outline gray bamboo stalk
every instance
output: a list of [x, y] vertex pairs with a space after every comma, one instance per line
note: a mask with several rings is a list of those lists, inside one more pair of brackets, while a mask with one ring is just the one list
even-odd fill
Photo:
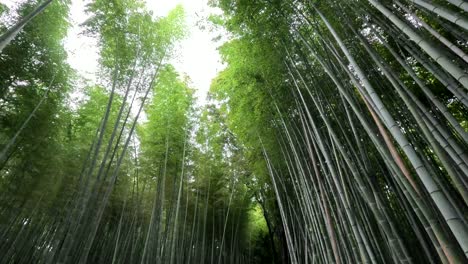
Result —
[[[338, 192], [345, 205], [346, 213], [347, 213], [351, 223], [351, 227], [355, 228], [355, 223], [356, 221], [354, 215], [350, 209], [350, 205], [345, 201], [349, 200], [344, 198], [346, 194], [341, 188], [337, 181], [337, 178], [335, 170], [331, 167], [331, 160], [328, 156], [327, 152], [322, 144], [319, 143], [321, 142], [319, 139], [318, 144], [321, 149], [324, 156], [327, 160], [326, 165], [329, 166], [330, 173], [331, 173], [338, 189]], [[366, 255], [362, 249], [362, 247], [360, 247], [362, 257], [364, 262], [368, 261], [366, 257]], [[358, 230], [354, 229], [354, 232], [357, 240], [360, 241], [358, 234]], [[307, 108], [305, 110], [309, 119], [313, 118], [312, 117]], [[298, 92], [303, 103], [305, 106], [305, 102], [299, 90], [298, 91]], [[359, 243], [357, 244], [361, 245], [363, 244]], [[303, 79], [301, 81], [305, 82]], [[311, 93], [310, 95], [312, 97], [313, 97]], [[317, 132], [315, 134], [318, 136]], [[311, 92], [308, 89], [309, 93]], [[303, 78], [300, 76], [299, 74], [300, 78]], [[294, 78], [293, 81], [295, 82]]]
[[403, 90], [400, 85], [404, 85], [393, 76], [388, 68], [381, 60], [376, 53], [362, 37], [355, 32], [368, 53], [390, 82], [404, 102], [413, 116], [417, 124], [418, 124], [427, 140], [438, 157], [444, 166], [450, 177], [453, 181], [456, 188], [462, 196], [466, 204], [468, 204], [468, 192], [457, 173], [452, 167], [452, 165], [445, 153], [444, 150], [448, 152], [454, 160], [459, 168], [467, 175], [468, 168], [461, 158], [456, 154], [452, 153], [454, 152], [448, 144], [443, 143], [444, 149], [443, 149], [436, 140], [434, 133], [437, 131], [430, 131], [426, 124], [423, 122], [422, 118], [417, 110], [415, 105], [413, 105], [412, 101], [409, 97]]
[[[328, 151], [324, 150], [322, 152], [325, 156], [327, 152]], [[332, 161], [328, 161], [327, 164], [330, 164], [331, 162]], [[310, 95], [313, 100], [315, 100], [312, 98], [315, 98], [311, 95]], [[340, 186], [338, 182], [337, 185], [338, 186]], [[315, 133], [317, 135], [318, 135], [316, 131]], [[308, 91], [310, 90], [308, 89], [307, 89]], [[319, 107], [318, 104], [317, 107]], [[334, 78], [333, 76], [332, 78]]]
[[[316, 10], [324, 22], [348, 60], [352, 65], [364, 87], [379, 111], [382, 115], [384, 122], [393, 136], [401, 147], [414, 167], [422, 182], [437, 207], [442, 214], [449, 227], [463, 250], [466, 256], [468, 256], [468, 232], [467, 228], [459, 217], [454, 207], [448, 200], [446, 196], [432, 177], [422, 161], [404, 135], [393, 118], [388, 111], [378, 95], [377, 95], [368, 79], [354, 59], [334, 29], [320, 11]], [[372, 0], [368, 0], [375, 6], [390, 18], [397, 18], [379, 3]], [[408, 28], [406, 25], [404, 28]]]
[[[388, 237], [390, 242], [396, 253], [398, 253], [398, 257], [400, 261], [412, 263], [405, 248], [401, 243], [401, 239], [392, 231], [391, 225], [387, 218], [377, 207], [379, 199], [378, 197], [374, 197], [369, 193], [371, 192], [358, 174], [356, 169], [349, 167], [353, 171], [353, 175], [358, 183], [361, 190], [362, 194], [366, 201], [372, 209], [375, 216], [378, 220], [382, 228]], [[315, 98], [311, 96], [311, 98], [319, 111], [323, 121], [324, 121], [332, 139], [335, 143], [341, 146], [334, 131], [331, 126], [328, 119], [325, 114], [321, 111]], [[339, 150], [342, 155], [347, 161], [346, 163], [350, 162], [348, 157], [345, 155], [341, 147]], [[323, 151], [323, 154], [326, 154], [326, 151]], [[347, 165], [350, 166], [350, 164]]]
[[[351, 204], [347, 191], [345, 190], [346, 186], [338, 182], [337, 178], [332, 176], [335, 185], [339, 191], [339, 197], [342, 201], [343, 207], [349, 219], [348, 221], [353, 233], [349, 235], [356, 240], [357, 245], [359, 249], [360, 256], [363, 263], [376, 262], [373, 253], [369, 251], [370, 261], [364, 245], [367, 241], [363, 243], [362, 239], [357, 228], [357, 219], [355, 219], [355, 214], [352, 212], [350, 204]], [[316, 164], [314, 152], [318, 152], [321, 147], [317, 146], [316, 140], [314, 140], [311, 147], [309, 142], [307, 143], [309, 151], [309, 155], [311, 159], [317, 180], [315, 180], [319, 182], [319, 189], [322, 196], [322, 192], [325, 193], [325, 198], [317, 197], [317, 200], [323, 199], [324, 204], [326, 200], [331, 200], [326, 198], [328, 196], [326, 191], [322, 185], [321, 177], [323, 177], [320, 173], [318, 169]], [[310, 124], [307, 124], [305, 120], [307, 115], [307, 119], [311, 119], [310, 113], [305, 114], [304, 111], [301, 111], [301, 119], [305, 126], [307, 126], [307, 130], [305, 132], [305, 137], [307, 138], [312, 137], [315, 133], [311, 131]], [[325, 165], [320, 156], [319, 158], [320, 166], [327, 167], [325, 166], [330, 166], [328, 161]], [[305, 106], [305, 100], [299, 92], [303, 106]], [[342, 174], [338, 165], [338, 175], [342, 175]], [[315, 138], [319, 139], [320, 135], [316, 134]], [[307, 108], [303, 109], [307, 112], [309, 112]], [[329, 170], [331, 174], [334, 170]], [[344, 217], [341, 221], [345, 221]], [[330, 177], [324, 177], [326, 179]], [[364, 239], [368, 239], [366, 236]], [[319, 153], [316, 154], [319, 156]], [[343, 188], [343, 191], [340, 189]], [[309, 134], [310, 136], [306, 136]], [[332, 167], [329, 168], [333, 169]]]
[[[447, 236], [445, 232], [438, 222], [437, 218], [432, 211], [426, 204], [426, 201], [422, 199], [423, 197], [418, 187], [414, 184], [410, 185], [411, 181], [411, 175], [396, 151], [387, 133], [383, 128], [381, 123], [372, 107], [366, 96], [362, 96], [363, 100], [367, 106], [382, 135], [386, 141], [388, 149], [391, 150], [393, 159], [398, 159], [394, 161], [403, 174], [399, 173], [398, 169], [393, 166], [392, 160], [384, 149], [380, 147], [379, 142], [374, 133], [369, 129], [366, 121], [357, 110], [355, 106], [352, 108], [364, 127], [384, 159], [386, 159], [391, 169], [396, 173], [398, 182], [403, 190], [409, 201], [416, 201], [412, 203], [413, 209], [418, 216], [426, 231], [436, 247], [440, 258], [443, 260], [447, 258], [452, 263], [456, 263], [461, 262], [464, 257], [457, 250]], [[352, 81], [357, 88], [360, 84], [353, 79]], [[348, 69], [342, 65], [343, 68], [348, 71], [348, 75], [352, 78], [352, 76]], [[350, 99], [348, 102], [352, 107], [354, 105]], [[411, 187], [415, 188], [413, 192]], [[441, 246], [437, 246], [440, 242]]]
[[[396, 151], [394, 146], [388, 135], [369, 102], [366, 96], [361, 95], [381, 133], [386, 143], [388, 150], [384, 149], [374, 133], [370, 128], [366, 118], [362, 116], [362, 114], [336, 79], [335, 83], [345, 98], [374, 144], [381, 155], [387, 162], [391, 171], [397, 175], [397, 181], [401, 188], [412, 205], [413, 210], [417, 215], [436, 248], [441, 260], [445, 260], [447, 256], [451, 263], [461, 262], [464, 257], [454, 247], [433, 213], [426, 205], [425, 200], [422, 200], [421, 192], [415, 183], [412, 183], [412, 177], [410, 173]], [[342, 68], [345, 69], [356, 87], [360, 85], [353, 77], [348, 68], [341, 64]], [[335, 53], [334, 56], [339, 59]], [[318, 59], [320, 63], [320, 58], [316, 58]], [[391, 153], [391, 157], [388, 149]], [[441, 245], [439, 245], [439, 240]]]
[[467, 2], [463, 0], [446, 0], [450, 3], [458, 7], [459, 8], [463, 9], [466, 12], [468, 12], [468, 2]]
[[432, 92], [421, 80], [405, 61], [401, 58], [387, 42], [372, 28], [372, 31], [376, 37], [380, 39], [382, 43], [387, 49], [394, 57], [405, 70], [412, 78], [421, 89], [426, 96], [437, 108], [443, 115], [452, 126], [458, 133], [461, 138], [468, 144], [468, 133], [462, 128], [460, 124], [453, 116], [445, 105], [440, 102]]
[[17, 23], [6, 32], [2, 35], [0, 37], [0, 54], [6, 46], [13, 40], [26, 24], [43, 11], [53, 0], [47, 0], [41, 4], [36, 7], [36, 9], [24, 17]]
[[[431, 3], [421, 0], [409, 0], [417, 5], [418, 5], [451, 22], [461, 27], [466, 30], [468, 30], [468, 19], [467, 19], [461, 14], [456, 13], [450, 10], [436, 4]], [[466, 2], [464, 6], [466, 9]]]
[[468, 107], [468, 96], [463, 89], [458, 85], [456, 83], [452, 78], [436, 67], [431, 61], [424, 57], [419, 51], [408, 45], [404, 45], [404, 49], [408, 51], [411, 55], [413, 57], [421, 64], [441, 82], [467, 109]]
[[[294, 138], [293, 140], [294, 131], [290, 132], [283, 120], [282, 125], [286, 135], [292, 154], [294, 157], [294, 163], [292, 160], [288, 152], [283, 150], [284, 155], [288, 161], [287, 165], [289, 170], [289, 174], [297, 178], [293, 181], [300, 183], [294, 186], [299, 189], [298, 200], [303, 203], [301, 207], [305, 209], [304, 211], [308, 212], [310, 208], [312, 203], [310, 195], [309, 189], [300, 188], [308, 185], [303, 180], [307, 177], [304, 175], [310, 174], [310, 172], [306, 174], [303, 169], [300, 163], [300, 157], [298, 151], [294, 145]], [[321, 202], [320, 207], [321, 211], [320, 215], [324, 215], [323, 220], [325, 223], [326, 229], [329, 236], [329, 241], [331, 245], [331, 250], [333, 253], [333, 258], [330, 257], [330, 261], [336, 263], [340, 263], [340, 255], [338, 250], [336, 237], [334, 227], [333, 228], [330, 212], [326, 203], [326, 200], [323, 200], [323, 205]], [[292, 164], [295, 163], [298, 171], [292, 171], [290, 164]], [[310, 214], [310, 219], [314, 219], [313, 214]], [[305, 198], [310, 198], [303, 202], [301, 201]], [[321, 185], [321, 181], [319, 179], [319, 186]], [[318, 137], [318, 133], [313, 133]], [[315, 175], [319, 178], [321, 176]], [[295, 212], [294, 215], [298, 215]], [[309, 219], [304, 221], [310, 221]], [[318, 198], [319, 200], [323, 198]]]
[[460, 68], [451, 61], [441, 50], [437, 49], [434, 45], [417, 34], [411, 27], [401, 20], [394, 14], [383, 5], [379, 2], [375, 0], [369, 0], [370, 3], [376, 8], [413, 41], [422, 49], [432, 58], [445, 70], [453, 76], [457, 81], [461, 83], [464, 88], [468, 90], [468, 75]]
[[174, 231], [173, 240], [171, 244], [170, 257], [170, 262], [168, 263], [172, 264], [174, 262], [175, 248], [175, 244], [177, 239], [178, 229], [179, 225], [178, 220], [180, 205], [181, 198], [182, 192], [185, 163], [185, 157], [186, 149], [187, 137], [186, 135], [184, 142], [183, 152], [182, 159], [182, 170], [181, 168], [179, 187], [177, 197], [176, 208], [175, 210], [176, 212], [174, 220]]
[[[426, 29], [429, 33], [437, 39], [447, 47], [454, 53], [464, 60], [464, 61], [468, 63], [468, 55], [462, 50], [457, 46], [450, 41], [435, 30], [423, 20], [419, 18], [416, 14], [412, 13], [409, 9], [398, 1], [395, 1], [396, 4], [406, 12], [416, 19], [417, 22], [422, 25], [422, 27]], [[467, 5], [468, 7], [468, 3], [463, 3]]]
[[283, 221], [283, 226], [285, 230], [286, 234], [286, 237], [289, 249], [289, 254], [291, 258], [291, 262], [294, 264], [298, 263], [295, 252], [294, 245], [292, 242], [291, 235], [288, 222], [286, 219], [285, 213], [282, 201], [279, 193], [274, 174], [275, 176], [273, 165], [272, 165], [268, 155], [262, 142], [261, 137], [260, 140], [262, 147], [262, 151], [266, 161], [268, 170], [271, 177], [274, 189], [278, 202], [281, 217]]

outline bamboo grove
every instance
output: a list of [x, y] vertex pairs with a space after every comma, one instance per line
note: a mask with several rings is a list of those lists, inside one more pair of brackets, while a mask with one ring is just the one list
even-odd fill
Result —
[[206, 105], [197, 105], [192, 80], [169, 63], [187, 32], [183, 9], [180, 5], [164, 17], [156, 17], [141, 0], [89, 0], [86, 9], [89, 19], [80, 26], [82, 33], [96, 40], [99, 51], [99, 69], [97, 81], [86, 80], [68, 65], [64, 40], [69, 29], [69, 9], [72, 3], [68, 0], [22, 1], [14, 11], [0, 6], [0, 263], [413, 263], [468, 263], [468, 3], [463, 0], [255, 0], [209, 0], [209, 4], [224, 11], [207, 19], [210, 30], [224, 32], [219, 51], [226, 66], [212, 82]]

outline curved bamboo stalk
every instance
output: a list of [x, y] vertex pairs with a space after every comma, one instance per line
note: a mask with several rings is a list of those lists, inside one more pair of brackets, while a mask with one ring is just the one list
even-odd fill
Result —
[[[468, 19], [465, 18], [462, 14], [458, 14], [450, 10], [438, 5], [421, 0], [409, 0], [412, 2], [426, 9], [459, 26], [466, 30], [468, 30]], [[466, 3], [464, 3], [464, 7], [466, 8]]]
[[[455, 209], [437, 184], [432, 178], [424, 164], [419, 157], [397, 125], [393, 118], [388, 111], [379, 97], [374, 90], [367, 78], [353, 58], [339, 36], [328, 22], [326, 18], [315, 8], [316, 11], [324, 22], [327, 27], [334, 37], [348, 60], [350, 62], [373, 101], [384, 118], [384, 122], [407, 156], [415, 169], [426, 189], [435, 203], [463, 250], [466, 256], [468, 256], [468, 232], [467, 228], [462, 222], [455, 210]], [[385, 14], [390, 12], [380, 4], [372, 0], [369, 0], [371, 3]], [[397, 18], [392, 13], [388, 14], [389, 18]]]
[[0, 54], [6, 46], [13, 40], [27, 23], [28, 23], [35, 17], [43, 11], [53, 0], [46, 0], [46, 1], [39, 5], [30, 13], [23, 18], [6, 32], [0, 36]]
[[[418, 23], [422, 25], [424, 29], [426, 29], [428, 32], [442, 43], [454, 53], [457, 55], [467, 63], [468, 63], [468, 55], [462, 50], [457, 46], [450, 41], [435, 30], [430, 26], [423, 20], [419, 18], [416, 14], [413, 13], [406, 7], [398, 1], [395, 1], [396, 4], [406, 12], [416, 19]], [[468, 3], [462, 3], [464, 4], [468, 7]]]
[[468, 90], [468, 75], [460, 68], [456, 65], [440, 50], [435, 47], [431, 43], [420, 36], [412, 29], [408, 25], [402, 21], [394, 14], [383, 5], [379, 2], [374, 0], [369, 0], [369, 2], [385, 16], [396, 26], [404, 33], [422, 49], [432, 58], [445, 70], [453, 76], [464, 88]]
[[444, 150], [449, 153], [456, 163], [466, 176], [468, 176], [468, 168], [461, 157], [460, 158], [446, 142], [442, 142], [444, 149], [436, 141], [435, 136], [438, 134], [434, 130], [430, 131], [426, 124], [423, 123], [421, 117], [408, 96], [401, 88], [404, 84], [396, 79], [389, 71], [386, 65], [384, 65], [378, 57], [374, 50], [370, 48], [368, 43], [361, 36], [355, 32], [368, 53], [387, 78], [403, 100], [421, 129], [424, 135], [441, 161], [453, 181], [456, 188], [462, 196], [466, 204], [468, 204], [468, 191], [462, 182], [457, 172], [452, 167], [452, 165], [445, 153]]
[[[377, 209], [376, 204], [374, 200], [373, 195], [370, 195], [366, 190], [368, 189], [364, 184], [360, 178], [356, 180], [360, 183], [359, 184], [360, 188], [363, 192], [366, 198], [366, 203], [367, 201], [373, 211], [375, 216], [379, 219], [379, 223], [382, 224], [382, 228], [384, 229], [386, 234], [389, 238], [390, 243], [393, 244], [393, 248], [399, 252], [397, 255], [399, 257], [403, 257], [399, 260], [404, 261], [410, 261], [407, 253], [401, 255], [405, 251], [404, 247], [401, 247], [396, 241], [401, 239], [393, 239], [393, 231], [390, 231], [390, 227], [384, 217]], [[331, 129], [330, 125], [327, 125], [327, 127], [335, 141], [336, 140], [334, 132]], [[321, 113], [322, 118], [325, 118], [325, 114]], [[317, 103], [312, 96], [312, 99], [317, 106]], [[323, 150], [323, 153], [326, 154], [326, 150]], [[353, 173], [356, 178], [358, 175]], [[325, 121], [326, 119], [323, 120], [327, 123], [329, 121]], [[341, 153], [341, 148], [340, 151]], [[329, 163], [331, 162], [326, 162]]]
[[458, 133], [460, 137], [464, 140], [467, 145], [468, 143], [468, 133], [462, 128], [460, 124], [453, 116], [445, 105], [441, 103], [425, 84], [423, 83], [421, 79], [417, 77], [416, 73], [412, 70], [406, 62], [404, 62], [400, 55], [399, 56], [389, 44], [372, 28], [372, 31], [376, 37], [380, 39], [382, 43], [393, 56], [405, 70], [412, 78], [421, 89], [426, 96], [438, 109]]
[[450, 3], [461, 9], [462, 9], [466, 12], [468, 12], [468, 2], [461, 0], [446, 0]]

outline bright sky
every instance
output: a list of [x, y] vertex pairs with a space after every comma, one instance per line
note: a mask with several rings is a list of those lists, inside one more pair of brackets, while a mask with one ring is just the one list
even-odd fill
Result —
[[209, 7], [206, 0], [146, 0], [148, 8], [154, 11], [156, 15], [165, 16], [171, 10], [179, 4], [182, 4], [186, 12], [188, 29], [190, 29], [189, 36], [182, 42], [180, 47], [177, 52], [179, 58], [172, 62], [179, 72], [183, 72], [189, 75], [197, 92], [197, 97], [199, 97], [199, 102], [203, 102], [209, 89], [212, 80], [223, 67], [217, 48], [219, 44], [212, 41], [216, 34], [207, 30], [201, 30], [196, 23], [205, 18], [211, 13], [219, 13], [219, 11]]
[[[180, 3], [184, 7], [186, 14], [187, 24], [190, 31], [188, 36], [180, 45], [176, 52], [176, 57], [171, 62], [180, 73], [185, 73], [191, 78], [200, 104], [204, 103], [211, 81], [223, 67], [220, 61], [220, 56], [216, 49], [219, 44], [211, 41], [217, 34], [206, 30], [202, 30], [197, 26], [197, 22], [205, 18], [211, 13], [219, 13], [219, 11], [209, 7], [206, 0], [146, 0], [148, 9], [153, 11], [156, 16], [166, 16], [166, 14]], [[89, 80], [94, 82], [96, 79], [96, 72], [98, 68], [98, 51], [96, 46], [96, 42], [93, 38], [87, 37], [81, 34], [82, 30], [79, 25], [84, 22], [89, 17], [84, 13], [85, 6], [90, 0], [72, 0], [70, 15], [71, 26], [68, 37], [65, 41], [65, 47], [69, 54], [69, 62], [71, 66], [77, 70], [80, 75]], [[10, 7], [25, 0], [0, 0], [0, 1]]]
[[[210, 86], [211, 81], [222, 68], [219, 54], [216, 49], [218, 44], [211, 41], [215, 36], [215, 33], [199, 29], [197, 22], [206, 17], [210, 12], [220, 12], [209, 7], [206, 0], [146, 0], [148, 9], [152, 10], [156, 16], [166, 16], [170, 10], [174, 8], [179, 4], [183, 5], [186, 13], [187, 24], [190, 31], [188, 36], [180, 45], [176, 52], [176, 57], [171, 62], [180, 73], [186, 73], [191, 79], [195, 88], [199, 103], [203, 104]], [[69, 63], [85, 77], [91, 80], [95, 80], [95, 75], [98, 65], [98, 58], [96, 45], [93, 39], [82, 35], [79, 25], [87, 19], [84, 9], [86, 1], [80, 0], [72, 0], [71, 15], [73, 27], [70, 31], [66, 44], [70, 54]]]

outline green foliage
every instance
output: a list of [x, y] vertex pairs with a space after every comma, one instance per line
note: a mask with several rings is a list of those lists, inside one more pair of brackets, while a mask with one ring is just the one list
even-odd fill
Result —
[[147, 106], [148, 121], [144, 123], [139, 131], [144, 156], [150, 159], [149, 163], [154, 167], [160, 168], [164, 162], [166, 154], [166, 147], [170, 149], [168, 160], [172, 168], [181, 164], [182, 153], [187, 137], [187, 132], [191, 126], [190, 121], [191, 110], [193, 102], [193, 90], [188, 87], [187, 80], [182, 80], [175, 70], [172, 66], [165, 66], [161, 71], [154, 89], [153, 99]]
[[[86, 100], [80, 105], [71, 121], [70, 132], [70, 136], [71, 146], [80, 147], [82, 152], [80, 156], [84, 156], [85, 155], [95, 136], [96, 130], [99, 126], [106, 109], [106, 105], [109, 99], [109, 95], [103, 87], [95, 86], [97, 87], [87, 87], [85, 91]], [[116, 121], [119, 106], [122, 102], [121, 98], [116, 98], [111, 110], [109, 119], [111, 124], [115, 123]], [[105, 137], [106, 142], [109, 139], [111, 131], [107, 131]]]
[[140, 43], [140, 36], [138, 31], [139, 23], [143, 22], [152, 22], [151, 18], [148, 20], [146, 16], [142, 15], [137, 12], [138, 8], [143, 8], [142, 1], [95, 1], [88, 6], [88, 12], [92, 12], [92, 17], [85, 22], [88, 32], [95, 36], [99, 36], [101, 52], [101, 63], [106, 68], [113, 69], [118, 66], [121, 70], [128, 70], [133, 61], [136, 56], [136, 52]]
[[260, 206], [256, 205], [249, 211], [248, 224], [246, 231], [248, 239], [245, 243], [249, 252], [252, 257], [251, 263], [274, 263], [274, 256], [271, 251], [271, 243], [268, 228], [262, 210]]
[[[19, 35], [3, 51], [0, 55], [0, 136], [1, 142], [9, 141], [26, 120], [42, 98], [47, 97], [25, 128], [24, 132], [19, 135], [13, 150], [7, 153], [7, 160], [2, 160], [1, 168], [2, 182], [2, 188], [7, 188], [13, 192], [8, 195], [18, 195], [19, 199], [36, 190], [39, 184], [52, 188], [62, 176], [63, 167], [57, 166], [50, 166], [50, 164], [62, 164], [62, 157], [59, 153], [65, 153], [65, 149], [61, 142], [66, 137], [61, 127], [66, 126], [67, 110], [62, 103], [66, 97], [74, 74], [66, 62], [66, 52], [62, 45], [63, 40], [67, 33], [68, 24], [67, 20], [68, 6], [66, 2], [54, 1], [42, 15], [37, 17], [33, 23], [26, 25]], [[33, 2], [28, 2], [19, 7], [20, 15], [28, 14], [37, 4]]]
[[154, 19], [151, 12], [147, 11], [142, 1], [133, 1], [129, 0], [119, 1], [112, 1], [98, 0], [89, 5], [88, 12], [92, 13], [92, 17], [85, 22], [88, 33], [94, 36], [98, 36], [100, 45], [101, 61], [102, 66], [110, 71], [116, 67], [124, 73], [129, 73], [135, 60], [139, 59], [141, 64], [145, 67], [149, 63], [153, 63], [160, 60], [169, 54], [174, 44], [185, 36], [186, 31], [184, 13], [182, 6], [178, 6], [169, 13], [167, 17]]
[[1, 3], [0, 4], [0, 15], [4, 14], [2, 13], [8, 12], [8, 10], [9, 10], [7, 6]]

